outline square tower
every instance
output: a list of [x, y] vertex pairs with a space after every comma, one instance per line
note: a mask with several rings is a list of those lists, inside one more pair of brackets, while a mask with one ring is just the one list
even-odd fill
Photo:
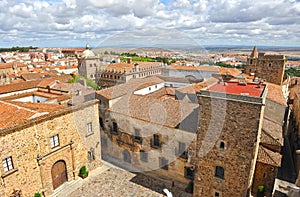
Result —
[[255, 45], [254, 47], [251, 54], [247, 59], [246, 73], [262, 79], [267, 81], [268, 82], [273, 83], [281, 86], [284, 80], [285, 62], [285, 56], [283, 55], [275, 55], [271, 54], [259, 53]]
[[194, 162], [196, 166], [194, 185], [194, 196], [248, 196], [253, 180], [255, 165], [257, 159], [264, 109], [267, 87], [262, 84], [243, 84], [236, 82], [228, 82], [215, 84], [208, 88], [200, 90], [197, 94], [199, 105], [199, 125], [197, 135], [197, 144], [196, 155]]

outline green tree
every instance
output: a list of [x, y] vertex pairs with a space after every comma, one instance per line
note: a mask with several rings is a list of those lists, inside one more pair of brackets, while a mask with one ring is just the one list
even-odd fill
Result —
[[95, 90], [99, 89], [98, 88], [98, 87], [97, 83], [92, 80], [92, 79], [84, 77], [80, 75], [74, 75], [71, 77], [73, 78], [68, 81], [70, 83], [77, 83], [82, 79], [86, 80], [86, 82], [87, 86], [91, 87]]

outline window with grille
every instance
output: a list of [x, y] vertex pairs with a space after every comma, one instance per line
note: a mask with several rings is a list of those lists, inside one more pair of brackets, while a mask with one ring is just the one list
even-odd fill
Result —
[[59, 146], [59, 138], [58, 134], [56, 135], [55, 135], [51, 137], [50, 138], [50, 144], [51, 148], [55, 148], [55, 147]]
[[92, 127], [92, 123], [90, 122], [88, 123], [87, 124], [87, 134], [92, 134], [93, 132]]
[[4, 170], [4, 172], [10, 171], [10, 170], [14, 169], [12, 159], [12, 157], [8, 157], [4, 159], [3, 158], [2, 162]]

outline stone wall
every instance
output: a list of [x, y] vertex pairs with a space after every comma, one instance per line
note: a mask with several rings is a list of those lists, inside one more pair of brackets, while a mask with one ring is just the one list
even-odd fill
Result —
[[272, 196], [273, 188], [277, 172], [277, 168], [273, 167], [274, 166], [263, 164], [265, 163], [257, 162], [256, 165], [254, 177], [255, 180], [252, 186], [252, 188], [253, 196], [257, 196], [258, 190], [258, 186], [265, 186], [265, 195], [266, 197], [270, 197]]
[[[200, 112], [197, 147], [197, 157], [191, 160], [197, 164], [194, 185], [194, 196], [214, 196], [216, 191], [221, 196], [246, 196], [251, 186], [255, 167], [261, 130], [261, 126], [264, 109], [262, 103], [250, 103], [246, 102], [220, 99], [199, 96]], [[224, 168], [224, 179], [215, 176], [216, 165]], [[220, 145], [223, 141], [223, 147]]]
[[258, 58], [254, 58], [248, 57], [247, 62], [246, 73], [250, 74], [251, 73], [255, 73], [255, 77], [259, 78], [264, 79], [268, 82], [280, 85], [283, 83], [284, 72], [285, 68], [285, 63], [284, 56], [282, 55], [278, 55], [270, 56], [262, 54]]
[[[61, 160], [66, 163], [68, 181], [77, 179], [79, 170], [85, 164], [88, 170], [92, 170], [101, 165], [101, 155], [100, 132], [98, 118], [98, 104], [91, 104], [82, 108], [74, 108], [74, 111], [64, 113], [58, 116], [49, 117], [43, 121], [33, 123], [28, 127], [16, 130], [4, 136], [0, 137], [0, 158], [3, 159], [11, 156], [14, 164], [14, 169], [5, 173], [2, 166], [0, 170], [1, 177], [0, 188], [0, 196], [9, 196], [15, 190], [21, 190], [23, 196], [32, 196], [37, 192], [44, 193], [45, 196], [49, 196], [53, 191], [51, 170], [54, 163]], [[54, 148], [50, 148], [50, 137], [59, 134], [59, 146]], [[87, 135], [86, 123], [92, 122], [93, 134]], [[89, 161], [88, 153], [93, 147], [96, 160]]]
[[[180, 158], [176, 153], [178, 150], [179, 142], [182, 142], [186, 144], [186, 148], [188, 149], [195, 145], [196, 135], [195, 133], [188, 132], [177, 129], [164, 126], [132, 118], [126, 115], [110, 112], [106, 118], [105, 116], [105, 130], [101, 133], [102, 137], [102, 142], [104, 141], [102, 148], [102, 153], [104, 157], [107, 160], [116, 164], [123, 168], [133, 171], [144, 172], [150, 172], [154, 176], [176, 182], [179, 182], [186, 186], [189, 181], [190, 180], [184, 177], [184, 167], [191, 165], [188, 161], [188, 159]], [[153, 134], [157, 134], [160, 136], [161, 148], [156, 148], [152, 146]], [[159, 157], [163, 157], [168, 160], [168, 169], [162, 169], [159, 165]], [[113, 121], [118, 124], [118, 134], [113, 134], [110, 130]], [[134, 140], [134, 132], [135, 128], [139, 130], [142, 141], [140, 142]], [[148, 155], [148, 161], [141, 161], [140, 150], [145, 151]], [[128, 151], [130, 155], [130, 162], [126, 162], [124, 156], [124, 151]]]

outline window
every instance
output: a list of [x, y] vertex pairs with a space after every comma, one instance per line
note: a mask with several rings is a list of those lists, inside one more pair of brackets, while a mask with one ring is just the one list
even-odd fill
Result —
[[92, 64], [90, 64], [90, 67], [92, 67]]
[[251, 64], [253, 64], [253, 60], [251, 58], [250, 63]]
[[55, 147], [59, 146], [59, 138], [58, 134], [56, 135], [55, 135], [51, 137], [50, 138], [50, 144], [51, 148], [55, 148]]
[[182, 158], [187, 159], [188, 155], [186, 149], [186, 144], [181, 142], [179, 142], [178, 151], [177, 152], [177, 156], [180, 156]]
[[12, 157], [10, 157], [3, 159], [2, 162], [4, 170], [4, 172], [10, 171], [10, 170], [14, 169], [12, 161]]
[[273, 64], [269, 63], [269, 67], [273, 66], [271, 65]]
[[151, 142], [152, 147], [156, 148], [160, 148], [161, 144], [160, 146], [160, 138], [158, 134], [154, 134], [153, 136], [152, 143]]
[[220, 166], [216, 166], [215, 171], [215, 177], [222, 179], [224, 179], [224, 168]]
[[140, 160], [144, 162], [147, 162], [148, 160], [148, 153], [143, 150], [140, 150]]
[[[103, 119], [101, 117], [99, 118], [99, 124], [100, 124], [100, 127], [102, 130], [104, 130], [104, 123], [103, 123]], [[101, 101], [101, 100], [100, 100]], [[100, 103], [101, 103], [101, 102]]]
[[214, 194], [215, 197], [220, 197], [220, 193], [219, 192], [215, 192], [215, 196]]
[[89, 161], [91, 161], [95, 160], [95, 157], [94, 150], [92, 147], [89, 152], [88, 150], [88, 157]]
[[92, 123], [90, 122], [88, 123], [87, 124], [87, 134], [92, 134], [93, 132], [92, 127]]
[[94, 63], [94, 67], [96, 67], [96, 63]]
[[113, 122], [113, 123], [111, 127], [111, 133], [116, 134], [118, 134], [118, 126], [116, 122]]
[[93, 78], [93, 75], [91, 73], [90, 77]]
[[159, 157], [159, 164], [160, 168], [167, 170], [168, 170], [168, 160], [163, 157]]
[[184, 176], [189, 179], [193, 180], [194, 178], [194, 168], [192, 167], [185, 167], [184, 172]]
[[220, 142], [220, 149], [224, 150], [225, 148], [225, 143], [224, 142]]
[[136, 129], [135, 128], [134, 139], [134, 140], [138, 142], [142, 142], [142, 137], [140, 135], [140, 130]]

